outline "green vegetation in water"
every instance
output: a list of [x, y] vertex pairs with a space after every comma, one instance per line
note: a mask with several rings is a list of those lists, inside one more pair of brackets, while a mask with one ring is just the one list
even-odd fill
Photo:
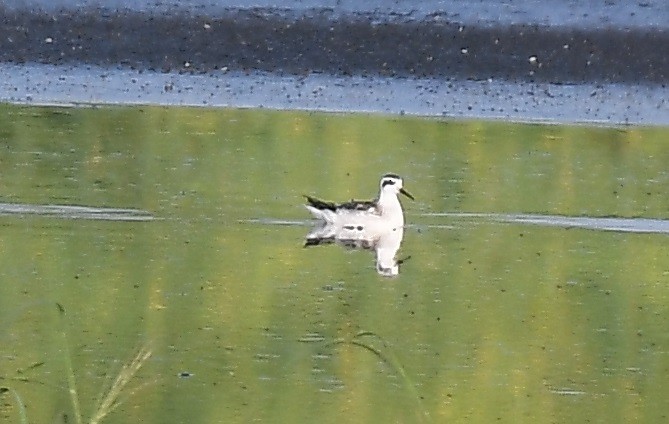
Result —
[[[667, 369], [669, 306], [669, 251], [666, 234], [611, 232], [480, 218], [508, 214], [669, 219], [667, 128], [590, 128], [290, 112], [146, 107], [69, 109], [0, 106], [0, 203], [31, 205], [69, 205], [144, 211], [156, 219], [118, 221], [86, 219], [85, 215], [0, 214], [0, 373], [5, 400], [13, 397], [8, 422], [19, 422], [24, 411], [32, 422], [49, 422], [65, 415], [78, 422], [97, 417], [107, 424], [126, 422], [421, 422], [664, 422], [669, 408]], [[398, 258], [411, 256], [396, 279], [379, 277], [369, 252], [347, 252], [335, 246], [302, 249], [310, 220], [301, 195], [309, 194], [337, 201], [376, 195], [379, 176], [390, 171], [402, 175], [416, 202], [404, 202], [408, 226]], [[54, 319], [53, 303], [67, 304], [67, 319]], [[136, 349], [136, 340], [151, 340], [151, 348]], [[113, 364], [137, 350], [124, 366]], [[109, 369], [121, 368], [110, 380]]]
[[[126, 387], [146, 361], [151, 357], [151, 350], [145, 345], [140, 349], [136, 355], [130, 362], [123, 365], [116, 378], [108, 389], [99, 396], [99, 401], [88, 423], [91, 424], [99, 424], [109, 414], [120, 405], [119, 398]], [[63, 346], [63, 354], [67, 369], [67, 381], [75, 417], [76, 424], [82, 424], [83, 422], [76, 382], [76, 378], [72, 362], [72, 358], [65, 323], [63, 322], [61, 334]], [[61, 320], [64, 321], [66, 312], [64, 307], [60, 304], [57, 304]]]
[[[406, 389], [416, 401], [416, 409], [418, 422], [432, 422], [429, 412], [425, 408], [413, 381], [407, 374], [404, 366], [392, 349], [381, 337], [374, 333], [369, 331], [362, 331], [349, 339], [339, 339], [329, 344], [329, 346], [334, 346], [342, 344], [360, 347], [372, 353], [389, 366], [395, 372], [400, 376], [403, 384]], [[373, 342], [374, 339], [381, 344], [381, 347], [376, 347]], [[367, 341], [369, 339], [373, 341]]]
[[[137, 392], [141, 387], [126, 391], [127, 386], [150, 357], [152, 353], [147, 345], [143, 345], [133, 359], [123, 365], [117, 376], [107, 389], [103, 391], [99, 397], [98, 403], [87, 423], [92, 424], [99, 424], [115, 409], [122, 404], [121, 395], [131, 396]], [[77, 389], [76, 378], [72, 360], [72, 355], [67, 333], [66, 316], [65, 308], [61, 304], [57, 303], [61, 327], [60, 335], [62, 346], [61, 352], [66, 368], [68, 392], [70, 396], [75, 422], [79, 424], [84, 424], [80, 404], [80, 394]], [[13, 387], [0, 386], [0, 394], [9, 393], [14, 397], [19, 420], [22, 424], [30, 422], [25, 406], [19, 394]], [[24, 376], [29, 372], [43, 366], [46, 362], [40, 362], [30, 365], [24, 369], [17, 370], [18, 376], [9, 379], [26, 383], [40, 383], [37, 379], [29, 378]], [[5, 376], [0, 378], [7, 379]]]
[[[15, 405], [16, 405], [18, 417], [21, 424], [28, 424], [28, 420], [25, 406], [19, 394], [16, 390], [11, 387], [5, 386], [0, 386], [0, 396], [1, 396], [7, 393], [11, 394], [13, 396]], [[6, 412], [2, 412], [3, 414]]]
[[[152, 353], [148, 346], [143, 346], [132, 359], [122, 367], [109, 389], [100, 397], [100, 401], [90, 421], [90, 424], [96, 424], [102, 422], [103, 419], [121, 404], [120, 398], [125, 389], [133, 378], [151, 356]], [[129, 396], [137, 392], [138, 389], [134, 389], [127, 395]]]

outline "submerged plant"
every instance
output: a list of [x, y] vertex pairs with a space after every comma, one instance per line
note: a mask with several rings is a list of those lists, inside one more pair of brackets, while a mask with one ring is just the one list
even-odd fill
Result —
[[[405, 368], [385, 340], [375, 333], [370, 331], [362, 331], [350, 338], [341, 338], [327, 344], [327, 346], [350, 345], [358, 347], [372, 353], [382, 361], [401, 377], [404, 386], [411, 394], [417, 405], [417, 414], [419, 422], [432, 422], [431, 416], [424, 406], [421, 398], [413, 382], [406, 372]], [[375, 339], [380, 342], [381, 347], [375, 347], [373, 343], [370, 339]]]
[[[143, 365], [150, 357], [152, 353], [148, 346], [144, 344], [130, 362], [124, 364], [118, 374], [111, 386], [99, 400], [97, 408], [90, 421], [90, 424], [97, 424], [122, 403], [119, 399], [124, 389]], [[139, 388], [135, 388], [129, 393], [130, 395], [136, 392]]]
[[0, 389], [0, 396], [6, 393], [11, 393], [13, 396], [18, 409], [19, 421], [22, 424], [28, 424], [28, 421], [25, 406], [20, 396], [17, 391], [11, 387], [3, 386]]
[[[127, 386], [144, 364], [151, 357], [152, 352], [147, 343], [142, 346], [134, 357], [128, 362], [123, 365], [116, 378], [111, 384], [109, 388], [100, 396], [97, 406], [89, 421], [89, 424], [98, 424], [122, 403], [120, 398]], [[64, 324], [61, 333], [65, 349], [64, 348], [68, 377], [68, 387], [74, 411], [76, 423], [83, 424], [78, 392], [76, 385], [76, 380], [73, 367], [65, 325]], [[65, 315], [65, 310], [62, 305], [57, 304], [62, 319]], [[130, 395], [136, 392], [140, 388], [136, 388], [127, 393]]]

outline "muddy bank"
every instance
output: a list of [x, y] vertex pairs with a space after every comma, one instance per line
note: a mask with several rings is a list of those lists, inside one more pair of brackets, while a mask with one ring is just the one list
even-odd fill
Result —
[[[321, 103], [304, 102], [311, 94], [298, 92], [283, 101], [284, 106], [330, 110], [371, 110], [429, 115], [499, 117], [513, 119], [542, 119], [652, 123], [661, 123], [669, 74], [669, 9], [661, 0], [641, 3], [594, 1], [585, 6], [552, 2], [540, 3], [523, 0], [501, 4], [495, 1], [463, 2], [456, 0], [416, 2], [373, 0], [361, 7], [357, 1], [256, 3], [254, 7], [243, 7], [232, 1], [210, 2], [199, 0], [177, 2], [127, 1], [9, 1], [0, 6], [0, 71], [6, 73], [0, 94], [3, 101], [34, 102], [83, 102], [101, 92], [109, 93], [114, 78], [123, 79], [127, 72], [156, 76], [150, 85], [163, 92], [161, 102], [174, 97], [173, 103], [281, 107], [271, 90], [264, 100], [240, 89], [249, 85], [257, 87], [260, 80], [303, 78], [331, 81], [320, 88]], [[176, 98], [172, 85], [197, 86], [200, 76], [209, 76], [202, 92], [208, 96], [193, 102], [190, 96]], [[377, 101], [360, 95], [353, 77], [375, 84], [399, 87], [390, 93], [381, 88], [370, 89]], [[54, 72], [84, 77], [86, 69], [94, 73], [85, 85], [68, 78], [68, 85], [52, 78]], [[130, 93], [125, 102], [152, 103], [157, 98], [146, 90]], [[590, 111], [579, 119], [569, 110], [557, 117], [560, 107], [583, 111], [583, 104]], [[236, 97], [214, 88], [239, 84]], [[407, 81], [420, 81], [419, 89], [407, 90]], [[337, 98], [352, 96], [359, 102], [338, 102]], [[122, 102], [123, 90], [114, 93], [115, 102]], [[109, 97], [98, 96], [99, 103], [110, 101]], [[662, 98], [648, 97], [647, 92], [658, 93]], [[339, 94], [348, 85], [350, 96]]]
[[440, 11], [421, 15], [392, 13], [392, 6], [386, 14], [361, 11], [337, 15], [332, 8], [302, 10], [257, 8], [241, 9], [202, 8], [165, 10], [136, 10], [120, 8], [88, 8], [47, 10], [0, 7], [4, 22], [0, 28], [0, 61], [18, 63], [78, 64], [83, 63], [101, 66], [121, 66], [164, 72], [258, 71], [300, 75], [317, 72], [339, 75], [367, 75], [428, 78], [499, 79], [514, 81], [565, 83], [599, 82], [604, 83], [641, 83], [664, 84], [669, 80], [669, 30], [659, 27], [644, 27], [539, 25], [534, 23], [492, 24], [463, 23]]

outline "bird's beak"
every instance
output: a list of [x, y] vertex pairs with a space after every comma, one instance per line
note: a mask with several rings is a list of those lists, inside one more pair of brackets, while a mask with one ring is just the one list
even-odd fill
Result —
[[404, 195], [411, 199], [411, 200], [415, 200], [413, 196], [408, 192], [402, 188], [398, 191]]

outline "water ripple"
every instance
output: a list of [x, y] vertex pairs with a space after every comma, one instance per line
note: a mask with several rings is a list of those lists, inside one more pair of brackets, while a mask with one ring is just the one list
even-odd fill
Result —
[[582, 216], [578, 217], [554, 215], [522, 214], [494, 214], [472, 213], [429, 213], [421, 216], [440, 217], [461, 218], [509, 223], [550, 226], [569, 228], [580, 228], [594, 230], [639, 233], [646, 233], [669, 234], [669, 220], [662, 219], [640, 218], [598, 217], [590, 217]]
[[105, 220], [108, 221], [151, 221], [157, 219], [147, 211], [132, 209], [125, 209], [83, 206], [61, 205], [42, 205], [26, 204], [0, 203], [0, 216], [5, 215], [15, 215], [22, 216], [33, 215], [65, 219]]

